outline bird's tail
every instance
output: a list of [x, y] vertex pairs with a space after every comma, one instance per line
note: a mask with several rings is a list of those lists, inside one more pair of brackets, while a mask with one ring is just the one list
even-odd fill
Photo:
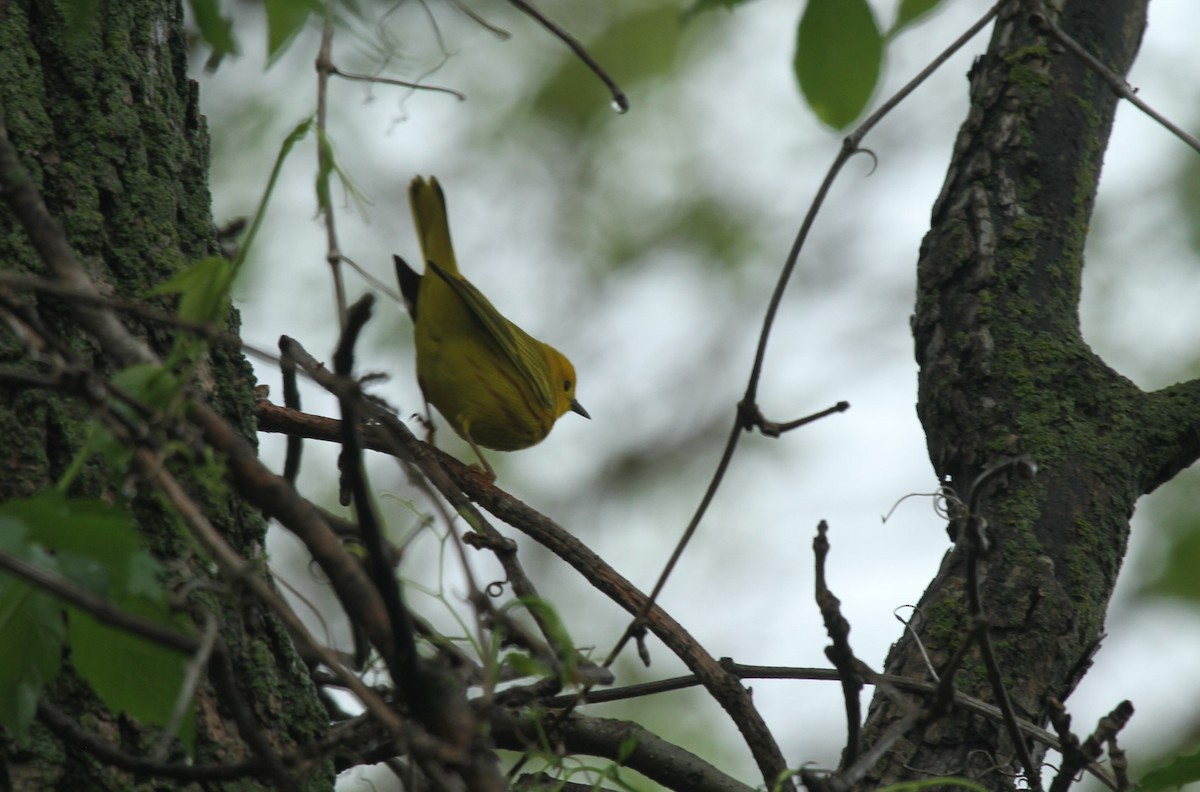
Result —
[[427, 181], [422, 177], [418, 176], [411, 182], [409, 192], [412, 211], [424, 259], [433, 262], [447, 272], [458, 273], [451, 240], [444, 194], [436, 178], [432, 177]]

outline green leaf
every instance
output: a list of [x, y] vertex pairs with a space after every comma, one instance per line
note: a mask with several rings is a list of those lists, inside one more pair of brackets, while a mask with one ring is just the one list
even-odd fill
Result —
[[510, 652], [501, 659], [500, 666], [510, 668], [522, 677], [543, 677], [549, 675], [550, 669], [544, 664], [524, 653]]
[[222, 324], [225, 320], [229, 307], [229, 295], [233, 280], [233, 267], [227, 259], [219, 256], [212, 256], [191, 264], [154, 289], [152, 294], [177, 294], [181, 296], [179, 314], [181, 318], [192, 322]]
[[[84, 611], [70, 608], [68, 632], [73, 666], [112, 711], [126, 713], [142, 723], [162, 726], [168, 723], [184, 684], [188, 657], [126, 631], [105, 625]], [[118, 603], [123, 610], [165, 626], [176, 627], [160, 589], [158, 598], [138, 596], [121, 598]], [[178, 735], [190, 751], [195, 735], [195, 709], [190, 705]]]
[[1156, 790], [1181, 787], [1186, 784], [1200, 781], [1200, 752], [1183, 755], [1177, 757], [1167, 765], [1152, 770], [1145, 775], [1137, 785], [1137, 789], [1141, 792], [1152, 792]]
[[1160, 541], [1164, 546], [1162, 551], [1163, 565], [1159, 573], [1143, 583], [1138, 593], [1142, 596], [1153, 596], [1171, 598], [1194, 603], [1200, 602], [1200, 577], [1195, 574], [1200, 565], [1200, 517], [1188, 514], [1179, 514], [1176, 519], [1167, 523], [1167, 530], [1163, 531]]
[[[112, 710], [125, 712], [145, 723], [164, 725], [170, 716], [183, 683], [187, 657], [127, 632], [104, 625], [89, 614], [69, 605], [69, 624], [63, 625], [62, 604], [18, 579], [0, 575], [0, 723], [20, 731], [31, 717], [42, 689], [57, 673], [63, 640], [69, 636], [73, 665]], [[32, 561], [130, 613], [170, 628], [186, 629], [186, 621], [171, 614], [168, 597], [159, 580], [161, 565], [144, 548], [129, 511], [99, 500], [69, 499], [56, 491], [47, 491], [37, 497], [0, 503], [0, 549]], [[178, 734], [190, 747], [194, 732], [194, 720], [189, 716]]]
[[[36, 713], [36, 706], [46, 686], [56, 678], [60, 670], [63, 645], [66, 633], [61, 606], [55, 599], [17, 578], [0, 573], [0, 725], [23, 740]], [[40, 561], [40, 565], [53, 567], [54, 560], [43, 553], [32, 553], [30, 559]]]
[[[186, 267], [152, 290], [151, 294], [179, 294], [180, 298], [178, 313], [182, 319], [192, 322], [220, 326], [225, 323], [230, 307], [230, 296], [235, 270], [234, 264], [220, 256], [210, 256]], [[177, 337], [173, 348], [164, 366], [165, 369], [189, 369], [206, 349], [206, 342], [190, 333], [183, 333]], [[182, 389], [183, 378], [179, 378], [179, 384]]]
[[233, 25], [230, 19], [221, 15], [219, 0], [188, 0], [193, 16], [202, 38], [213, 51], [205, 67], [214, 71], [225, 56], [238, 54], [238, 48], [233, 33]]
[[568, 683], [576, 682], [577, 658], [574, 643], [559, 615], [550, 603], [538, 597], [522, 597], [511, 601], [502, 608], [502, 612], [507, 613], [514, 608], [521, 607], [538, 616], [542, 626], [547, 632], [547, 636], [559, 649], [563, 678]]
[[844, 129], [860, 115], [868, 103], [879, 77], [882, 63], [883, 41], [867, 0], [810, 0], [799, 23], [794, 69], [800, 87], [808, 103], [821, 121], [838, 130]]
[[0, 505], [0, 518], [24, 525], [26, 540], [52, 551], [62, 574], [92, 592], [102, 596], [109, 595], [109, 586], [114, 583], [124, 588], [130, 579], [135, 556], [148, 556], [128, 511], [102, 501], [85, 499], [68, 499], [57, 491], [48, 491], [33, 498], [9, 501]]
[[145, 404], [165, 413], [173, 413], [184, 390], [186, 379], [161, 366], [150, 364], [137, 364], [118, 372], [113, 378], [113, 382], [127, 393]]
[[265, 0], [265, 8], [267, 19], [267, 40], [268, 66], [274, 63], [277, 55], [281, 54], [289, 43], [304, 26], [310, 16], [323, 14], [322, 6], [314, 0]]
[[[30, 498], [10, 501], [0, 504], [0, 512], [24, 521], [30, 526], [30, 539], [65, 552], [94, 551], [106, 556], [116, 547], [115, 556], [140, 545], [140, 540], [134, 530], [130, 511], [101, 499], [69, 498], [57, 492], [46, 492]], [[84, 527], [93, 533], [87, 534], [76, 529]]]
[[161, 564], [146, 550], [129, 511], [100, 500], [67, 498], [56, 489], [28, 499], [13, 500], [0, 504], [0, 549], [30, 560], [44, 548], [53, 554], [44, 556], [53, 561], [52, 569], [78, 586], [121, 605], [144, 598], [166, 601], [160, 582]]
[[900, 0], [896, 18], [891, 28], [886, 35], [888, 39], [893, 38], [900, 32], [934, 10], [944, 2], [944, 0]]

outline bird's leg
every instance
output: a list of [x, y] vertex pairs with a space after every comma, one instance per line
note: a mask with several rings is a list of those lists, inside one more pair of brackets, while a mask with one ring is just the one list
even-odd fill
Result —
[[463, 432], [462, 436], [468, 443], [482, 464], [482, 469], [472, 464], [471, 468], [476, 470], [490, 482], [494, 482], [496, 478], [496, 474], [479, 447], [468, 432]]
[[426, 401], [425, 404], [425, 414], [423, 416], [416, 412], [413, 416], [425, 427], [425, 442], [431, 446], [435, 445], [434, 441], [435, 427], [432, 417], [430, 404]]

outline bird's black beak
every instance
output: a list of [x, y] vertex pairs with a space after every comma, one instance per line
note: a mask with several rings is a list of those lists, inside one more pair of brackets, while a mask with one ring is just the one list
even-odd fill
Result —
[[581, 415], [585, 418], [590, 419], [590, 416], [586, 410], [576, 400], [572, 399], [570, 406], [571, 411]]

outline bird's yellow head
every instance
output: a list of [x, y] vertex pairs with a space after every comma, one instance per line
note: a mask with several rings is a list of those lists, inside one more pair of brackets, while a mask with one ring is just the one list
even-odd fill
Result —
[[550, 375], [552, 387], [555, 395], [555, 404], [556, 418], [571, 410], [590, 420], [590, 416], [575, 398], [576, 378], [574, 367], [568, 359], [557, 350], [547, 344], [541, 343]]

